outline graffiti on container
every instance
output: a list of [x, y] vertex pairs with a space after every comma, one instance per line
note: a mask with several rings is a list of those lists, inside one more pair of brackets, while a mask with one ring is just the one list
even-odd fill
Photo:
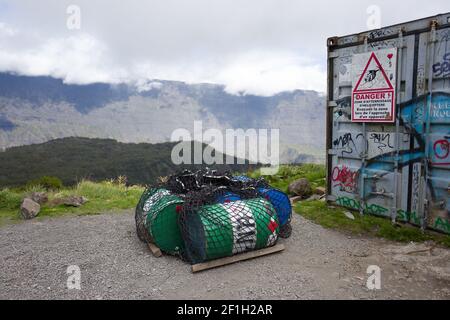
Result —
[[[424, 123], [425, 121], [426, 109], [429, 104], [430, 95], [424, 95], [415, 99], [400, 105], [401, 112], [400, 113], [401, 122], [404, 126], [406, 130], [415, 140], [417, 147], [411, 150], [399, 150], [399, 168], [422, 160], [425, 154], [425, 135], [426, 135]], [[396, 134], [388, 133], [369, 133], [368, 142], [372, 142], [376, 144], [380, 152], [378, 156], [370, 160], [367, 169], [382, 169], [388, 171], [392, 171], [394, 164], [396, 154], [383, 149], [394, 149], [393, 140]], [[446, 93], [436, 93], [433, 95], [432, 108], [432, 121], [450, 121], [450, 95]], [[436, 147], [445, 147], [445, 143], [443, 142]], [[385, 162], [392, 162], [390, 164]]]
[[434, 222], [433, 227], [434, 228], [441, 231], [448, 233], [450, 233], [450, 224], [449, 220], [441, 217], [437, 217]]
[[[434, 156], [433, 161], [430, 165], [445, 166], [450, 165], [450, 144], [448, 138], [448, 131], [442, 131], [442, 136], [430, 145], [430, 152]], [[438, 95], [437, 99], [433, 99], [433, 103], [431, 105], [431, 123], [445, 124], [449, 123], [450, 119], [450, 100], [444, 96]]]
[[412, 183], [411, 204], [411, 209], [414, 213], [415, 212], [419, 211], [420, 191], [420, 186], [421, 168], [421, 164], [419, 163], [414, 163], [412, 169]]
[[437, 49], [436, 53], [438, 57], [442, 57], [442, 60], [437, 62], [432, 66], [435, 77], [446, 77], [450, 76], [450, 31], [441, 30], [441, 36], [437, 45]]
[[[336, 202], [338, 205], [354, 210], [360, 211], [362, 207], [365, 214], [381, 216], [388, 216], [389, 210], [382, 206], [375, 204], [371, 204], [365, 203], [364, 205], [358, 200], [347, 197], [341, 197], [336, 200]], [[421, 220], [416, 212], [408, 212], [404, 210], [400, 209], [397, 212], [397, 220], [403, 222], [408, 222], [417, 225], [421, 225]], [[450, 233], [450, 224], [449, 220], [442, 217], [437, 217], [431, 225], [435, 229], [448, 233]]]
[[346, 82], [350, 82], [351, 80], [351, 76], [350, 72], [351, 70], [351, 66], [352, 58], [350, 57], [343, 57], [340, 59], [339, 66], [339, 82], [341, 83]]
[[381, 29], [372, 31], [368, 34], [368, 38], [369, 40], [373, 40], [378, 38], [388, 36], [393, 34], [395, 32], [391, 29]]
[[397, 220], [403, 222], [409, 222], [418, 225], [420, 225], [420, 220], [416, 212], [408, 212], [404, 210], [401, 209], [397, 211]]
[[[341, 206], [354, 210], [360, 211], [363, 207], [363, 213], [368, 214], [382, 216], [388, 216], [389, 210], [386, 208], [377, 204], [371, 204], [367, 203], [363, 204], [359, 201], [355, 199], [347, 197], [341, 197], [337, 199], [336, 203]], [[410, 222], [416, 224], [420, 224], [420, 220], [416, 212], [408, 212], [404, 210], [400, 209], [397, 212], [397, 220], [404, 222]]]
[[[415, 106], [413, 110], [411, 115], [412, 119], [411, 124], [417, 124], [417, 123], [425, 121], [424, 116], [425, 116], [424, 112], [424, 108], [420, 102], [417, 106]], [[404, 117], [408, 116], [409, 115], [405, 115]]]
[[418, 68], [417, 73], [417, 91], [419, 94], [423, 94], [425, 90], [426, 79], [425, 74], [425, 67], [422, 65], [421, 64]]
[[368, 135], [368, 157], [370, 158], [393, 151], [394, 151], [394, 147], [393, 142], [395, 134], [380, 132], [370, 132]]
[[351, 119], [351, 97], [349, 96], [340, 99], [336, 101], [337, 106], [334, 110], [334, 114], [338, 117], [337, 118], [344, 116], [349, 120]]
[[[448, 93], [438, 92], [431, 96], [427, 94], [405, 103], [401, 105], [400, 116], [402, 122], [406, 129], [414, 139], [416, 148], [409, 150], [401, 150], [400, 155], [399, 168], [409, 164], [413, 165], [412, 175], [411, 196], [411, 211], [416, 212], [421, 212], [420, 203], [421, 195], [425, 190], [421, 189], [421, 166], [427, 166], [430, 178], [424, 186], [429, 202], [429, 226], [436, 229], [449, 233], [450, 203], [448, 200], [448, 193], [446, 188], [438, 188], [434, 185], [436, 180], [450, 180], [450, 170], [442, 171], [443, 168], [449, 169], [450, 163], [446, 160], [450, 155], [450, 144], [447, 138], [438, 139], [430, 144], [430, 149], [431, 161], [424, 161], [426, 146], [426, 131], [427, 109], [431, 105], [431, 113], [429, 119], [432, 125], [435, 123], [441, 125], [449, 122], [450, 118], [450, 96]], [[441, 167], [438, 172], [432, 167], [437, 165]], [[440, 207], [439, 211], [434, 209], [438, 203]], [[446, 136], [447, 132], [443, 131], [442, 136]], [[441, 217], [446, 212], [447, 218]]]
[[[352, 173], [357, 172], [358, 176], [365, 175], [369, 177], [375, 173], [379, 177], [384, 173], [393, 173], [398, 163], [399, 174], [406, 174], [402, 170], [407, 166], [412, 166], [412, 181], [410, 188], [411, 213], [401, 210], [397, 212], [399, 221], [409, 221], [416, 224], [420, 224], [420, 217], [422, 210], [420, 201], [426, 192], [429, 202], [428, 225], [435, 229], [450, 233], [450, 204], [447, 188], [436, 187], [436, 181], [450, 181], [450, 151], [450, 141], [447, 137], [450, 133], [446, 131], [440, 131], [442, 136], [429, 144], [430, 159], [426, 161], [425, 157], [427, 145], [427, 127], [425, 123], [430, 120], [431, 127], [438, 131], [433, 131], [434, 135], [450, 122], [450, 93], [436, 92], [431, 95], [425, 94], [398, 106], [400, 123], [412, 140], [414, 148], [409, 148], [409, 144], [403, 144], [406, 148], [395, 152], [395, 133], [367, 132], [368, 159], [365, 166], [350, 174], [347, 167], [334, 168], [332, 174], [332, 182], [348, 192], [354, 193], [358, 192], [357, 176]], [[379, 215], [388, 215], [389, 210], [375, 204], [367, 204], [368, 200], [378, 198], [376, 183], [366, 183], [362, 192], [364, 207], [364, 212]], [[356, 210], [361, 210], [361, 203], [357, 200], [346, 197], [337, 199], [338, 204]], [[427, 183], [422, 186], [422, 167], [426, 167], [430, 179], [426, 179]], [[335, 141], [339, 147], [344, 142], [351, 145], [352, 141], [348, 138]], [[440, 67], [435, 69], [440, 72], [448, 67], [442, 68], [442, 61]], [[445, 62], [450, 63], [450, 55], [445, 56]], [[426, 114], [429, 107], [431, 111], [429, 118]], [[353, 135], [351, 140], [356, 141]], [[343, 104], [345, 99], [340, 99]], [[433, 209], [439, 206], [439, 210]]]
[[450, 118], [450, 100], [440, 100], [436, 101], [432, 104], [431, 119], [434, 120], [447, 122]]
[[362, 208], [364, 213], [374, 215], [382, 216], [386, 216], [389, 210], [379, 205], [366, 203], [363, 204], [359, 201], [355, 199], [348, 197], [341, 197], [336, 200], [337, 204], [344, 207], [351, 209], [360, 211]]
[[446, 53], [442, 58], [442, 61], [440, 61], [436, 63], [432, 66], [434, 76], [437, 77], [449, 77], [450, 75], [450, 53]]
[[[391, 35], [395, 32], [392, 30], [376, 30], [371, 32], [368, 35], [368, 40], [374, 40]], [[379, 49], [392, 47], [392, 43], [389, 43], [391, 42], [385, 40], [381, 40], [381, 41], [370, 42], [369, 45], [371, 48], [375, 48]]]
[[435, 142], [433, 148], [436, 158], [441, 159], [446, 159], [449, 155], [450, 151], [450, 147], [449, 142], [448, 140], [439, 140]]
[[[357, 147], [353, 138], [352, 133], [345, 133], [333, 141], [333, 145], [335, 149], [336, 150], [341, 151], [342, 154], [352, 154], [352, 153], [357, 151]], [[355, 139], [356, 140], [364, 135], [358, 134]]]
[[358, 180], [359, 172], [350, 170], [346, 165], [341, 167], [334, 167], [332, 174], [332, 180], [334, 183], [334, 187], [339, 187], [341, 191], [351, 193], [355, 193], [357, 189]]
[[373, 143], [378, 145], [377, 147], [379, 148], [380, 152], [383, 152], [383, 149], [387, 147], [390, 148], [394, 148], [393, 144], [392, 146], [391, 143], [391, 134], [389, 133], [371, 133], [369, 138]]

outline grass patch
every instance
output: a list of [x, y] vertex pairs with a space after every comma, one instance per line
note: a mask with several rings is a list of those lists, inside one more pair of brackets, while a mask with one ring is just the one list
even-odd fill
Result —
[[399, 227], [393, 225], [389, 219], [368, 215], [361, 216], [358, 212], [352, 212], [355, 220], [348, 219], [344, 214], [347, 210], [345, 208], [333, 207], [328, 206], [324, 201], [304, 201], [296, 204], [294, 208], [295, 212], [307, 219], [321, 225], [326, 228], [335, 229], [350, 233], [356, 235], [369, 235], [400, 242], [422, 242], [430, 240], [434, 241], [445, 246], [450, 247], [450, 236], [441, 234], [435, 232], [429, 231], [422, 232], [419, 228], [403, 224]]
[[[51, 207], [47, 204], [41, 205], [41, 210], [37, 218], [61, 216], [73, 214], [80, 215], [98, 214], [107, 211], [134, 208], [144, 190], [143, 186], [133, 186], [129, 187], [120, 181], [111, 181], [95, 182], [84, 180], [71, 188], [64, 188], [58, 191], [51, 191], [47, 193], [50, 201], [57, 198], [63, 198], [71, 195], [82, 196], [86, 197], [89, 201], [79, 208], [69, 207], [63, 205]], [[21, 220], [19, 210], [22, 199], [34, 191], [45, 191], [45, 189], [39, 186], [34, 186], [24, 190], [18, 189], [4, 189], [0, 190], [0, 224], [13, 223]]]
[[[289, 184], [298, 179], [305, 178], [310, 182], [313, 191], [318, 187], [325, 187], [326, 183], [326, 169], [324, 165], [312, 164], [303, 164], [299, 165], [282, 165], [276, 175], [264, 176], [265, 179], [269, 182], [271, 186], [281, 190], [286, 193], [288, 192], [288, 188]], [[261, 175], [260, 170], [256, 170], [248, 175], [253, 178], [259, 178]]]

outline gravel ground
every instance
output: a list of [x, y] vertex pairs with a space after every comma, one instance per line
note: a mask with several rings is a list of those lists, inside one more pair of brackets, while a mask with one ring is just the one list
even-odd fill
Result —
[[[376, 239], [350, 237], [340, 232], [325, 229], [298, 216], [293, 216], [293, 234], [291, 238], [279, 242], [285, 244], [286, 250], [280, 253], [194, 274], [190, 270], [190, 266], [177, 258], [168, 256], [157, 258], [153, 257], [144, 243], [140, 242], [135, 233], [133, 211], [126, 211], [121, 213], [33, 220], [0, 228], [0, 299], [450, 299], [450, 250], [439, 248], [426, 252], [411, 252], [428, 248], [432, 244], [404, 245]], [[366, 286], [368, 265], [378, 265], [381, 269], [381, 290], [369, 290]], [[81, 270], [81, 290], [67, 289], [68, 265], [78, 265]]]

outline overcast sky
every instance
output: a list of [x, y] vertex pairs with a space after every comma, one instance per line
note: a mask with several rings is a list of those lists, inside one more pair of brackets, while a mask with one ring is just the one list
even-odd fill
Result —
[[[191, 83], [205, 82], [225, 84], [227, 92], [235, 93], [240, 92], [263, 95], [271, 95], [284, 90], [311, 89], [323, 92], [326, 86], [326, 39], [331, 36], [361, 32], [367, 29], [367, 9], [372, 5], [377, 5], [381, 11], [381, 24], [384, 26], [450, 11], [449, 0], [412, 0], [408, 1], [376, 0], [305, 1], [293, 0], [139, 0], [38, 0], [0, 0], [0, 71], [11, 71], [27, 75], [49, 75], [62, 78], [68, 83], [125, 82], [144, 84], [151, 79], [179, 80]], [[81, 11], [81, 28], [73, 30], [67, 29], [67, 19], [74, 16], [66, 11], [69, 5], [77, 5]]]

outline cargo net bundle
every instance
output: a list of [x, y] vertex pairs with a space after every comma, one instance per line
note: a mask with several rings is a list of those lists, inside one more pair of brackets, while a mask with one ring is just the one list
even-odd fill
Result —
[[286, 238], [290, 236], [291, 230], [290, 220], [292, 211], [288, 196], [282, 192], [273, 188], [263, 179], [254, 179], [244, 176], [233, 176], [228, 173], [220, 173], [216, 171], [203, 170], [195, 172], [187, 171], [171, 176], [166, 181], [147, 189], [143, 194], [136, 208], [136, 223], [138, 236], [142, 241], [154, 243], [163, 251], [180, 257], [192, 264], [203, 262], [248, 251], [260, 249], [274, 245], [279, 237]]

